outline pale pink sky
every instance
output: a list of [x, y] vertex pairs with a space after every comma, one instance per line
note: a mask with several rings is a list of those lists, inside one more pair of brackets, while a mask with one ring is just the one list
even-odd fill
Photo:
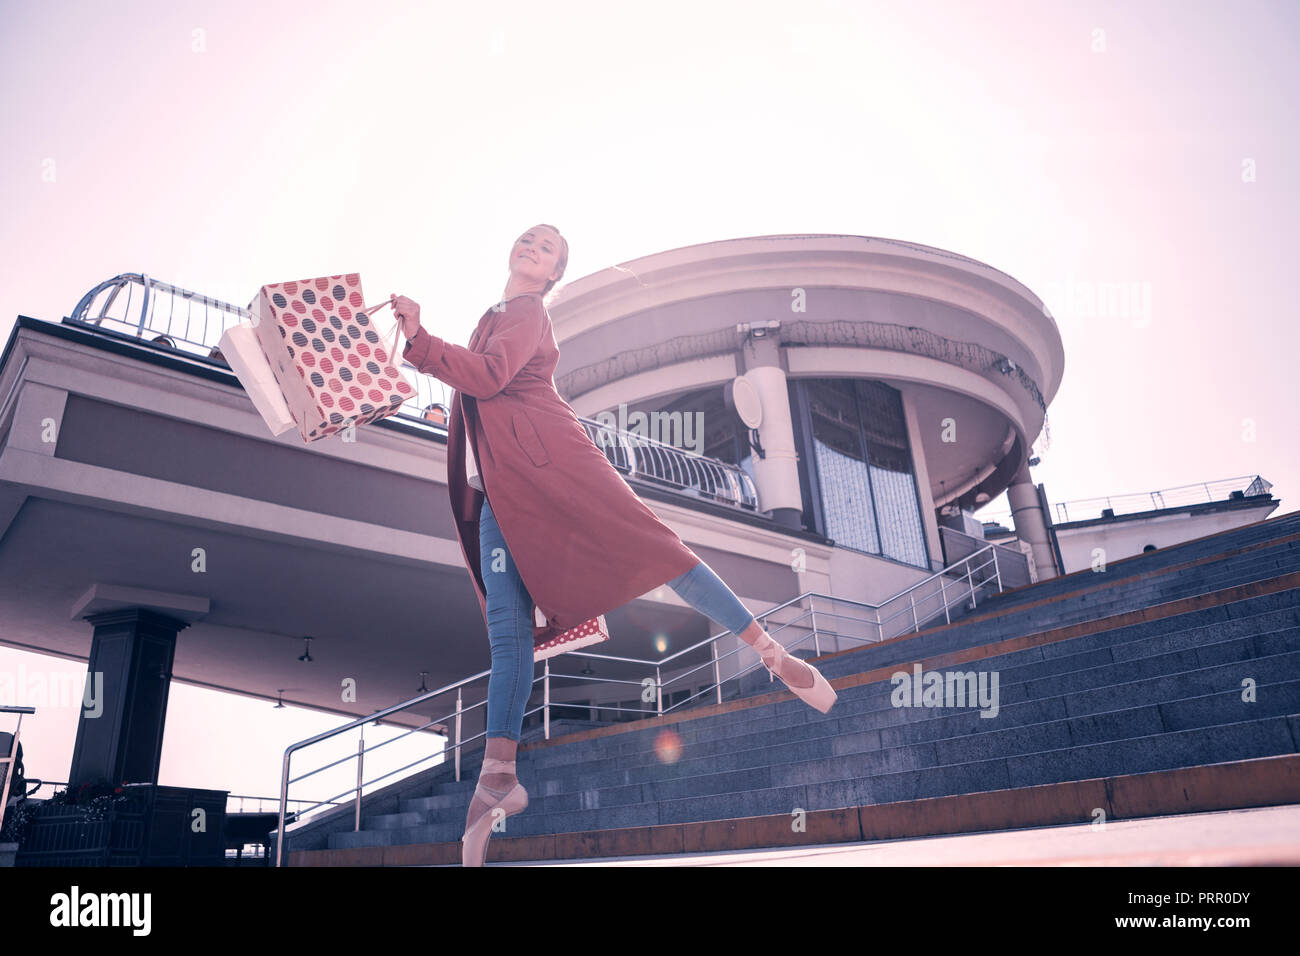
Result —
[[[371, 302], [395, 292], [418, 300], [428, 329], [463, 344], [482, 310], [503, 293], [509, 244], [526, 226], [554, 222], [570, 242], [569, 280], [641, 255], [699, 242], [770, 233], [849, 233], [912, 240], [974, 257], [1010, 274], [1045, 299], [1065, 338], [1066, 379], [1049, 411], [1052, 445], [1034, 474], [1055, 501], [1150, 490], [1258, 472], [1290, 512], [1300, 479], [1294, 361], [1300, 345], [1291, 298], [1300, 187], [1295, 99], [1300, 11], [1295, 3], [744, 2], [430, 4], [381, 2], [208, 3], [24, 2], [0, 6], [0, 180], [6, 188], [0, 231], [0, 334], [7, 338], [17, 313], [57, 322], [97, 282], [133, 270], [243, 305], [264, 282], [359, 270]], [[339, 721], [174, 685], [162, 782], [272, 794], [282, 746]], [[27, 724], [31, 773], [64, 780], [71, 754], [74, 709]], [[1062, 296], [1066, 283], [1134, 283], [1151, 296], [1145, 316], [1089, 315]], [[220, 755], [191, 746], [218, 699], [232, 746]], [[69, 666], [0, 650], [0, 671]], [[260, 750], [249, 756], [233, 746], [252, 727]]]

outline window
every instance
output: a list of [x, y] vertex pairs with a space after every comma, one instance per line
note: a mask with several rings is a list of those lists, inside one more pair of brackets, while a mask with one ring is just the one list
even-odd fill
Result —
[[929, 569], [929, 560], [899, 391], [882, 383], [855, 379], [828, 380], [794, 380], [790, 382], [791, 400], [798, 426], [796, 438], [803, 451], [800, 457], [801, 479], [805, 486], [805, 509], [812, 507], [815, 527], [840, 545]]

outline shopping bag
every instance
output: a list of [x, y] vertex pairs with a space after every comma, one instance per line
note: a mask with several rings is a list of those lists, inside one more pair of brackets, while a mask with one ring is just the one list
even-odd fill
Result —
[[[609, 634], [604, 615], [600, 615], [562, 633], [535, 647], [535, 661], [601, 642], [609, 640]], [[545, 626], [545, 617], [535, 607], [535, 616], [538, 626]]]
[[359, 274], [355, 273], [263, 285], [249, 307], [256, 336], [304, 442], [318, 440], [355, 425], [362, 425], [393, 414], [416, 392], [396, 366], [400, 324], [395, 322], [390, 343], [384, 340], [369, 314], [389, 302], [365, 309]]
[[218, 348], [259, 412], [274, 436], [294, 427], [295, 423], [251, 323], [242, 323], [226, 330], [219, 341]]

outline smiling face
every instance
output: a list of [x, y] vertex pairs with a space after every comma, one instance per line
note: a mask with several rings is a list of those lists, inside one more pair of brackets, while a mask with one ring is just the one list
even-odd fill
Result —
[[512, 274], [542, 284], [559, 277], [559, 260], [561, 249], [560, 239], [555, 231], [542, 225], [522, 234], [512, 248], [509, 267]]

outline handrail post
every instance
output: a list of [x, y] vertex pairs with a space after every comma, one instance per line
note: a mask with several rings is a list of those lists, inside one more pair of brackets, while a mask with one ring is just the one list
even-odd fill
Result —
[[285, 823], [287, 799], [287, 791], [289, 783], [290, 762], [292, 750], [287, 750], [283, 759], [282, 779], [279, 810], [278, 827], [276, 841], [276, 867], [282, 866], [282, 853], [285, 836]]
[[147, 319], [149, 299], [150, 297], [150, 281], [147, 274], [141, 273], [141, 283], [143, 287], [143, 291], [140, 321], [137, 333], [137, 337], [142, 337]]
[[973, 582], [971, 572], [970, 558], [966, 560], [967, 568], [968, 588], [972, 604], [972, 610], [975, 610], [976, 604], [975, 593], [973, 587]]
[[544, 701], [543, 705], [544, 725], [544, 739], [550, 740], [550, 673], [549, 664], [550, 658], [549, 656], [544, 659]]
[[454, 755], [455, 777], [456, 783], [461, 781], [461, 754], [463, 703], [463, 687], [458, 687], [455, 719], [454, 723], [455, 731], [455, 742]]
[[1003, 592], [1003, 588], [1000, 575], [1000, 571], [997, 558], [997, 546], [991, 545], [992, 548], [994, 568], [994, 576], [997, 583], [999, 593]]
[[951, 625], [951, 619], [949, 609], [946, 598], [946, 590], [945, 592], [946, 583], [941, 571], [939, 578], [941, 589], [941, 600], [944, 610], [946, 623]]
[[362, 793], [364, 748], [364, 733], [358, 740], [358, 760], [355, 815], [354, 826], [354, 832], [359, 832], [360, 828], [361, 803]]
[[816, 625], [815, 606], [815, 596], [810, 596], [809, 602], [811, 626], [813, 631], [814, 641], [815, 656], [821, 657], [820, 642], [820, 636]]
[[715, 697], [718, 704], [722, 703], [721, 689], [720, 666], [717, 650], [717, 641], [716, 639], [710, 643], [715, 681], [714, 687], [716, 692]]
[[662, 691], [661, 672], [661, 666], [656, 663], [656, 696], [657, 716], [662, 717], [663, 713]]
[[916, 611], [915, 593], [914, 591], [909, 593], [909, 598], [914, 624], [914, 632], [919, 631], [919, 622]]

